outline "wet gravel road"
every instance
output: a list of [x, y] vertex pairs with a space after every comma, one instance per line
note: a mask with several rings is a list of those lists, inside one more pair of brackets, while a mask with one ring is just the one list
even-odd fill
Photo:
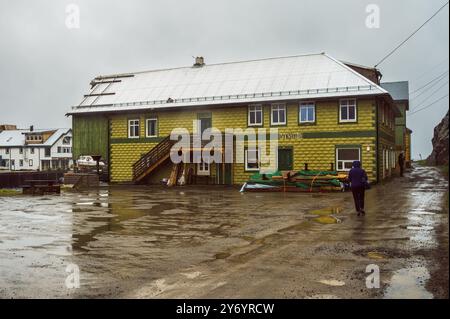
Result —
[[[444, 201], [448, 193], [448, 183], [436, 168], [417, 167], [402, 178], [397, 178], [368, 190], [366, 197], [366, 217], [357, 217], [353, 209], [351, 193], [314, 194], [274, 193], [240, 193], [234, 188], [210, 187], [190, 187], [168, 189], [144, 186], [118, 186], [79, 192], [65, 192], [61, 195], [0, 197], [0, 298], [83, 297], [105, 298], [136, 297], [140, 298], [183, 297], [220, 298], [224, 297], [287, 298], [448, 298], [448, 204]], [[366, 285], [367, 265], [376, 265], [380, 271], [380, 288], [367, 289]], [[67, 276], [73, 275], [74, 264], [80, 270], [80, 287], [71, 289], [66, 286]]]

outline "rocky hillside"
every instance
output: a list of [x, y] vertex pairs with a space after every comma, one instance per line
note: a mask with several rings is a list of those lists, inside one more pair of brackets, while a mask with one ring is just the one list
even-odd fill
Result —
[[448, 111], [442, 120], [434, 129], [434, 135], [432, 141], [433, 146], [433, 150], [431, 154], [427, 159], [427, 163], [430, 165], [441, 165], [448, 164], [449, 158], [449, 113]]

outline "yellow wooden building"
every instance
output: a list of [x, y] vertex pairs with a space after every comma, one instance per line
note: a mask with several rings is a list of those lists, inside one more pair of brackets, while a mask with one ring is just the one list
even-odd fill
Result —
[[[91, 83], [91, 90], [84, 97], [80, 104], [72, 107], [69, 113], [73, 120], [73, 151], [75, 159], [81, 155], [99, 154], [109, 167], [110, 181], [126, 183], [134, 182], [155, 183], [170, 174], [172, 166], [169, 156], [170, 143], [168, 137], [174, 128], [185, 128], [194, 133], [213, 126], [224, 133], [226, 128], [256, 128], [278, 128], [278, 148], [275, 155], [278, 170], [295, 170], [304, 169], [349, 171], [353, 160], [360, 160], [373, 183], [390, 176], [395, 166], [395, 117], [401, 114], [388, 91], [380, 86], [381, 73], [375, 69], [339, 61], [324, 53], [227, 63], [205, 64], [202, 58], [197, 58], [193, 66], [96, 77]], [[251, 160], [261, 155], [246, 148], [244, 163], [211, 164], [201, 163], [195, 164], [194, 173], [199, 183], [240, 184], [248, 180], [249, 176], [261, 169], [260, 165]]]

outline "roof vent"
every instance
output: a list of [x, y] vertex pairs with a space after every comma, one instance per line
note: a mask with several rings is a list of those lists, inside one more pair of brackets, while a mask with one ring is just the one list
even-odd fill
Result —
[[195, 58], [195, 62], [193, 66], [196, 67], [201, 67], [205, 65], [204, 60], [204, 58], [200, 56], [200, 57], [198, 56], [196, 57]]

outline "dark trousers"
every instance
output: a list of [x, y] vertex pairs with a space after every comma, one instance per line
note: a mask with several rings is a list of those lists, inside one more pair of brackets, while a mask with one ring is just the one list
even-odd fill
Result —
[[403, 176], [404, 168], [404, 164], [400, 164], [399, 167], [400, 165], [400, 176]]
[[365, 188], [363, 187], [353, 187], [352, 190], [355, 206], [356, 211], [359, 212], [364, 211], [364, 204]]

